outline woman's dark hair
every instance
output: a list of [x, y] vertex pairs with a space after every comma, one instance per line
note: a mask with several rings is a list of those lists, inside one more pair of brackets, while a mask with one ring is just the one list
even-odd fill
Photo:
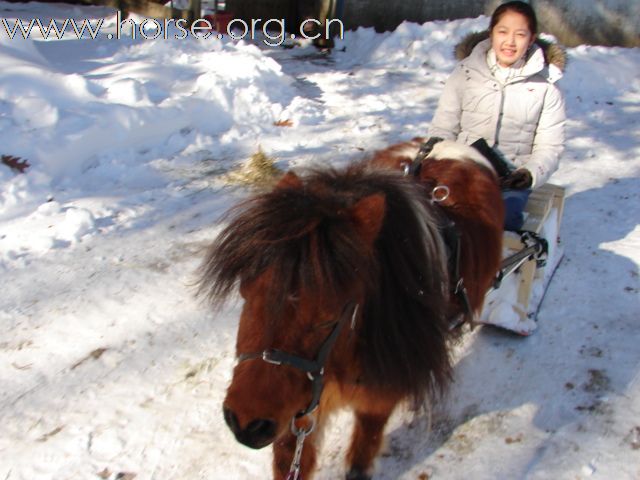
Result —
[[496, 8], [492, 15], [490, 23], [489, 31], [492, 31], [505, 13], [511, 11], [521, 14], [526, 18], [530, 32], [535, 36], [537, 33], [537, 28], [538, 28], [536, 15], [534, 10], [529, 4], [522, 1], [509, 1]]

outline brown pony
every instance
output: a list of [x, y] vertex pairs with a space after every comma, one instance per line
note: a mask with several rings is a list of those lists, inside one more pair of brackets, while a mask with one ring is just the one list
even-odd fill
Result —
[[[503, 213], [499, 189], [493, 170], [466, 157], [454, 160], [425, 160], [419, 181], [401, 174], [400, 165], [412, 159], [418, 144], [406, 143], [377, 153], [372, 159], [339, 170], [328, 168], [300, 174], [287, 173], [272, 191], [255, 195], [231, 210], [228, 224], [212, 244], [203, 263], [200, 289], [217, 305], [238, 287], [244, 302], [238, 329], [236, 351], [238, 360], [223, 406], [225, 420], [239, 442], [256, 449], [273, 444], [273, 474], [275, 479], [298, 478], [310, 479], [316, 463], [316, 438], [330, 413], [346, 406], [355, 413], [355, 427], [347, 455], [348, 479], [370, 479], [374, 460], [381, 446], [385, 424], [397, 405], [406, 399], [417, 405], [445, 388], [453, 373], [448, 348], [452, 334], [448, 317], [462, 310], [451, 293], [448, 251], [442, 232], [445, 215], [454, 220], [461, 237], [460, 266], [473, 312], [478, 313], [500, 263]], [[450, 196], [432, 201], [433, 186], [448, 187]], [[308, 433], [308, 442], [300, 456], [294, 453]]]

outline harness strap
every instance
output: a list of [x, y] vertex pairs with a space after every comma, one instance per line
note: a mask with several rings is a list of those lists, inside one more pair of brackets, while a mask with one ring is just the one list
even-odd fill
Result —
[[[451, 282], [451, 291], [457, 297], [463, 308], [464, 313], [462, 321], [452, 322], [450, 329], [454, 329], [462, 325], [466, 319], [473, 318], [473, 313], [464, 281], [460, 274], [460, 265], [461, 249], [460, 234], [454, 222], [442, 211], [441, 217], [444, 219], [442, 229], [443, 240], [449, 251], [448, 263]], [[405, 175], [419, 178], [423, 162], [431, 152], [436, 144], [444, 140], [439, 137], [430, 137], [427, 141], [422, 143], [415, 157], [412, 162], [405, 170]], [[449, 194], [448, 187], [436, 186], [432, 193], [433, 197], [431, 201], [435, 204], [445, 200]], [[439, 198], [435, 198], [436, 192], [439, 188], [447, 190], [443, 197]]]
[[321, 346], [315, 358], [311, 360], [276, 349], [267, 349], [259, 353], [245, 353], [238, 356], [239, 363], [246, 360], [261, 358], [265, 362], [275, 365], [285, 365], [295, 368], [304, 372], [312, 383], [312, 399], [309, 405], [303, 410], [297, 413], [295, 417], [300, 418], [310, 413], [316, 409], [319, 404], [324, 385], [323, 381], [324, 377], [324, 367], [327, 359], [339, 335], [347, 321], [351, 321], [351, 328], [353, 328], [358, 309], [358, 304], [352, 301], [345, 306], [341, 315], [330, 333]]
[[449, 329], [454, 329], [462, 325], [466, 319], [473, 318], [473, 312], [464, 281], [460, 273], [461, 249], [460, 233], [454, 221], [449, 218], [443, 211], [442, 216], [445, 220], [442, 229], [442, 234], [443, 240], [449, 251], [448, 263], [449, 267], [451, 291], [459, 301], [462, 306], [463, 312], [463, 319], [452, 323]]
[[434, 145], [444, 140], [439, 137], [431, 137], [425, 142], [421, 143], [420, 147], [416, 156], [405, 172], [406, 175], [412, 176], [418, 178], [420, 175], [422, 163], [431, 152], [433, 149]]

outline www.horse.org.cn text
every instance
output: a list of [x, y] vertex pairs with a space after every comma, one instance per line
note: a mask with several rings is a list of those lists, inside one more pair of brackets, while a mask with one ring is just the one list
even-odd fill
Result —
[[[196, 19], [190, 25], [186, 19], [164, 19], [146, 18], [140, 21], [129, 18], [122, 19], [122, 12], [117, 11], [115, 21], [115, 33], [110, 32], [105, 35], [107, 39], [116, 39], [127, 38], [147, 40], [170, 39], [182, 40], [191, 37], [203, 40], [229, 38], [235, 41], [244, 40], [255, 40], [261, 36], [264, 44], [273, 47], [282, 45], [287, 38], [293, 39], [300, 38], [308, 40], [327, 39], [334, 37], [344, 39], [344, 24], [338, 19], [328, 19], [324, 23], [316, 19], [307, 19], [298, 24], [297, 33], [288, 33], [285, 19], [252, 19], [248, 22], [238, 18], [230, 20], [223, 32], [217, 32], [209, 18]], [[45, 23], [37, 17], [29, 20], [16, 19], [13, 23], [5, 18], [0, 21], [3, 29], [9, 39], [20, 38], [24, 39], [33, 38], [52, 40], [72, 37], [90, 39], [98, 39], [105, 24], [102, 18], [95, 21], [71, 19], [50, 19]]]

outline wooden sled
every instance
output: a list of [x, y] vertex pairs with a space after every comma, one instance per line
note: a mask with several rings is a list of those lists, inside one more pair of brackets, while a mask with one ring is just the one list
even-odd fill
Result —
[[[536, 317], [550, 281], [563, 256], [563, 249], [560, 243], [559, 235], [564, 205], [565, 191], [563, 187], [551, 184], [545, 184], [531, 193], [525, 209], [525, 222], [522, 230], [532, 232], [547, 240], [548, 250], [543, 264], [534, 254], [523, 262], [514, 273], [503, 279], [499, 287], [488, 292], [482, 313], [477, 323], [493, 325], [522, 335], [530, 335], [537, 327]], [[503, 243], [505, 259], [526, 247], [518, 233], [505, 231]]]

